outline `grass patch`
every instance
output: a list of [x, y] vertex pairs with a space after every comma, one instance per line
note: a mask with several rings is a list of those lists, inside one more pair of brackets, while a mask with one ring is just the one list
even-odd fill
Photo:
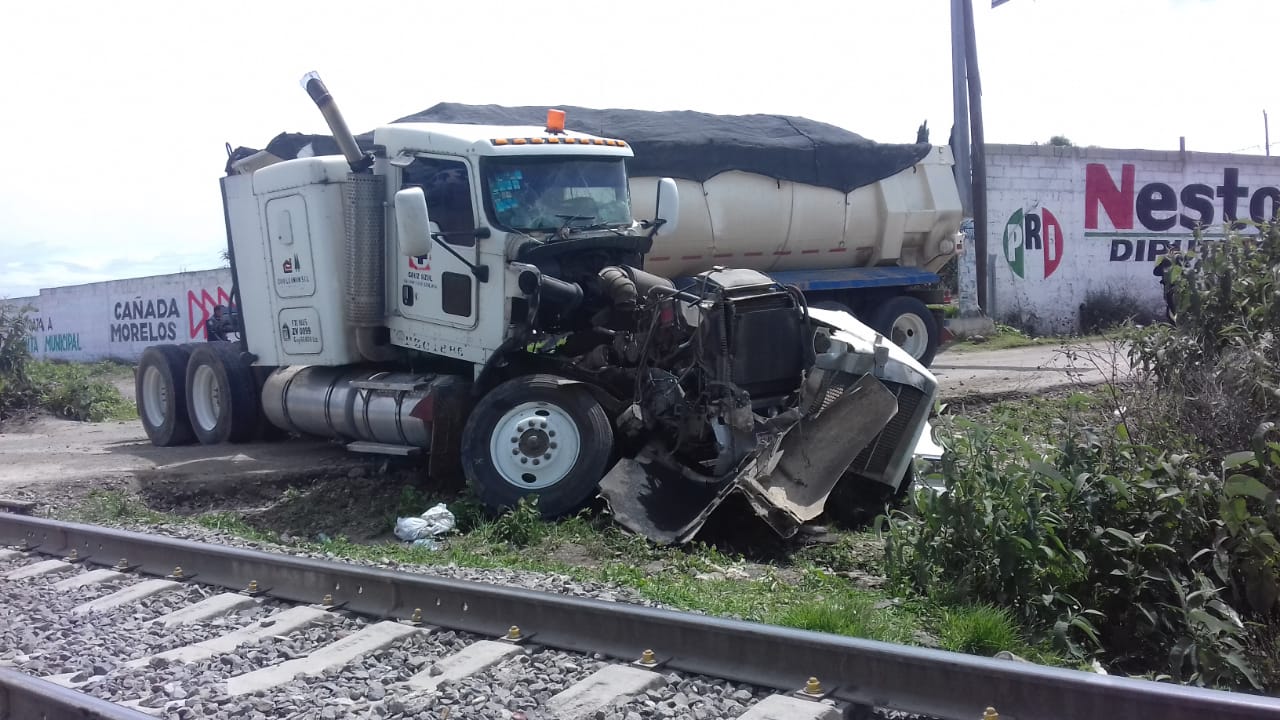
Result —
[[819, 600], [803, 602], [781, 611], [773, 619], [776, 624], [794, 628], [862, 638], [868, 638], [901, 643], [909, 642], [912, 638], [911, 630], [898, 620], [897, 613], [885, 612], [885, 606], [877, 603], [873, 597], [846, 594], [834, 600]]
[[127, 492], [116, 490], [93, 490], [77, 505], [73, 505], [66, 510], [64, 519], [87, 523], [110, 523], [132, 522], [146, 524], [159, 524], [176, 520], [173, 516], [152, 510], [139, 500]]
[[[487, 519], [474, 512], [472, 499], [465, 497], [449, 504], [466, 532], [445, 537], [437, 550], [396, 542], [359, 543], [342, 536], [292, 542], [291, 548], [347, 560], [378, 563], [512, 569], [562, 574], [580, 582], [602, 583], [628, 589], [640, 597], [675, 609], [892, 642], [911, 642], [917, 627], [928, 623], [880, 593], [859, 589], [832, 570], [825, 560], [835, 560], [846, 550], [869, 554], [855, 539], [829, 547], [821, 554], [797, 554], [789, 563], [757, 564], [700, 542], [684, 548], [656, 547], [640, 538], [623, 533], [606, 518], [585, 513], [553, 523], [540, 520], [533, 505], [522, 506], [498, 518]], [[131, 495], [120, 491], [97, 491], [65, 515], [81, 522], [117, 524], [191, 524], [262, 543], [280, 543], [280, 534], [256, 525], [252, 516], [228, 511], [209, 512], [187, 517], [153, 511]], [[399, 498], [407, 507], [421, 511], [423, 499], [404, 489]]]
[[946, 609], [941, 612], [938, 636], [941, 645], [946, 649], [958, 652], [990, 656], [1002, 651], [1017, 652], [1022, 651], [1026, 644], [1012, 615], [1006, 610], [988, 605], [977, 605]]
[[1052, 346], [1056, 345], [1065, 347], [1077, 344], [1094, 342], [1109, 338], [1107, 334], [1098, 333], [1076, 336], [1033, 336], [1009, 325], [996, 323], [994, 334], [973, 336], [958, 341], [947, 348], [948, 352], [969, 352], [1003, 350], [1039, 346]]

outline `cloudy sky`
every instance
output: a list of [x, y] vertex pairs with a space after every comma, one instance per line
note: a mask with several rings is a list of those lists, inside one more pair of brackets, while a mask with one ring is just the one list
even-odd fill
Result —
[[[68, 2], [4, 2], [0, 17], [6, 36], [0, 50], [0, 151], [10, 169], [0, 175], [0, 298], [34, 294], [41, 287], [216, 267], [225, 236], [217, 181], [225, 162], [224, 144], [260, 146], [281, 130], [324, 132], [326, 127], [296, 81], [308, 70], [319, 70], [357, 133], [441, 101], [792, 114], [829, 122], [881, 141], [911, 141], [920, 122], [927, 119], [936, 143], [945, 143], [952, 122], [948, 0], [878, 0], [526, 2], [471, 0], [464, 2]], [[1184, 135], [1191, 150], [1262, 153], [1264, 108], [1280, 113], [1268, 29], [1280, 26], [1280, 3], [1273, 0], [1013, 0], [996, 9], [975, 0], [988, 142], [1032, 143], [1063, 133], [1080, 145], [1173, 149]]]

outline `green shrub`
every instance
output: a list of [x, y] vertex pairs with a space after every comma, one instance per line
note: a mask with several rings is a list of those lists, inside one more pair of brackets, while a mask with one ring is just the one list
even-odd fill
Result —
[[29, 347], [30, 331], [26, 308], [20, 308], [0, 302], [0, 423], [14, 411], [31, 407], [35, 400], [36, 395], [27, 373], [27, 369], [32, 360]]
[[81, 421], [100, 422], [106, 420], [136, 418], [136, 411], [132, 403], [121, 395], [110, 382], [93, 376], [90, 365], [44, 361], [38, 361], [31, 364], [28, 371], [32, 383], [36, 390], [40, 406], [60, 417]]
[[90, 365], [34, 360], [30, 354], [31, 334], [26, 309], [0, 304], [0, 422], [17, 411], [42, 408], [58, 416], [83, 421], [98, 421], [137, 417], [132, 402], [122, 396], [104, 376], [115, 370], [116, 366], [110, 363]]
[[489, 539], [500, 542], [504, 542], [516, 547], [526, 547], [536, 544], [546, 537], [548, 530], [548, 524], [542, 518], [537, 506], [537, 496], [521, 498], [516, 507], [505, 512], [482, 529]]
[[1219, 508], [1238, 508], [1244, 493], [1257, 491], [1238, 480], [1204, 473], [1188, 457], [1103, 439], [1088, 427], [1061, 428], [1062, 443], [1055, 449], [1027, 439], [1026, 428], [1013, 424], [991, 428], [958, 421], [942, 467], [948, 490], [943, 494], [918, 493], [912, 513], [898, 511], [889, 518], [885, 568], [894, 583], [952, 602], [998, 604], [1034, 634], [1076, 659], [1099, 654], [1122, 670], [1142, 674], [1156, 662], [1161, 672], [1179, 680], [1215, 685], [1257, 684], [1244, 655], [1245, 625], [1234, 606], [1233, 579], [1253, 562], [1252, 554], [1240, 554], [1230, 526], [1246, 527], [1255, 516], [1245, 510], [1238, 522], [1225, 517]]
[[1124, 672], [1161, 675], [1188, 682], [1235, 687], [1280, 686], [1274, 653], [1280, 597], [1280, 337], [1280, 229], [1268, 225], [1251, 237], [1229, 232], [1223, 241], [1206, 244], [1171, 271], [1177, 323], [1130, 330], [1127, 337], [1134, 376], [1098, 395], [1106, 411], [1082, 420], [1079, 405], [1053, 417], [1033, 407], [1019, 413], [992, 412], [986, 424], [958, 420], [942, 431], [947, 449], [941, 469], [945, 494], [918, 494], [911, 512], [897, 512], [887, 519], [886, 571], [897, 584], [949, 602], [993, 604], [1005, 610], [1037, 639], [1047, 639], [1076, 659], [1096, 654]]

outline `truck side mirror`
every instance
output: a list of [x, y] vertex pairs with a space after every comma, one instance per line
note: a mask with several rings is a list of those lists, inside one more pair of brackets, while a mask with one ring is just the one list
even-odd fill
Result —
[[432, 241], [428, 210], [423, 190], [417, 186], [400, 190], [395, 194], [394, 203], [399, 249], [404, 256], [421, 257], [429, 254]]
[[662, 178], [658, 183], [655, 210], [655, 221], [658, 225], [655, 232], [668, 237], [674, 235], [678, 227], [679, 211], [679, 198], [677, 185], [672, 178]]

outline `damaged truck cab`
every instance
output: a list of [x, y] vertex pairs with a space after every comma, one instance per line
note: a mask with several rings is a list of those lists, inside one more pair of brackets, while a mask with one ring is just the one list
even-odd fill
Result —
[[665, 278], [644, 271], [644, 257], [673, 230], [679, 207], [674, 181], [658, 182], [655, 218], [633, 219], [625, 165], [633, 152], [625, 140], [564, 131], [564, 115], [551, 110], [546, 128], [402, 122], [376, 129], [367, 151], [351, 135], [318, 76], [303, 81], [324, 114], [342, 154], [281, 158], [263, 150], [233, 157], [222, 183], [242, 340], [211, 349], [148, 348], [137, 376], [142, 422], [156, 445], [250, 439], [265, 423], [287, 432], [340, 439], [350, 450], [405, 455], [428, 453], [432, 475], [460, 469], [485, 506], [498, 511], [534, 495], [544, 516], [568, 514], [601, 496], [621, 524], [658, 542], [687, 542], [724, 498], [740, 493], [759, 516], [784, 537], [820, 514], [836, 483], [870, 484], [889, 494], [902, 484], [937, 393], [934, 377], [909, 355], [846, 313], [808, 307], [803, 294], [753, 270], [714, 268], [690, 278]]

